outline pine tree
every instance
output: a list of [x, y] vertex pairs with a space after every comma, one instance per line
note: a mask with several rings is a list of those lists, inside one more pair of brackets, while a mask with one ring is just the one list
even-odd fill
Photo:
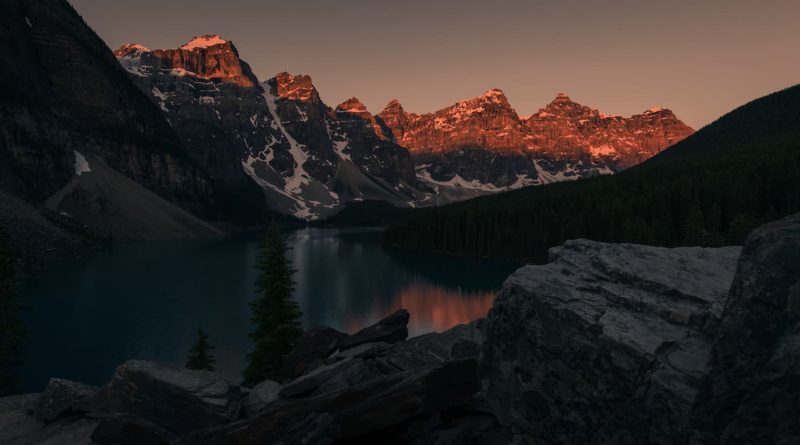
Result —
[[0, 396], [11, 394], [15, 391], [16, 381], [15, 370], [22, 363], [25, 335], [24, 326], [19, 316], [23, 307], [17, 298], [16, 288], [14, 256], [4, 231], [0, 227]]
[[300, 322], [302, 313], [296, 302], [292, 300], [295, 283], [293, 279], [294, 270], [286, 256], [287, 247], [277, 224], [273, 221], [267, 227], [261, 242], [257, 266], [259, 273], [256, 284], [259, 295], [251, 303], [253, 329], [249, 335], [255, 344], [254, 349], [248, 356], [248, 365], [244, 372], [245, 383], [254, 384], [266, 379], [281, 381], [285, 378], [284, 365], [285, 358], [303, 332]]
[[208, 343], [208, 335], [201, 329], [197, 329], [197, 339], [194, 345], [188, 351], [189, 356], [186, 364], [186, 368], [196, 370], [202, 370], [213, 371], [214, 369], [215, 360], [210, 351], [215, 348]]

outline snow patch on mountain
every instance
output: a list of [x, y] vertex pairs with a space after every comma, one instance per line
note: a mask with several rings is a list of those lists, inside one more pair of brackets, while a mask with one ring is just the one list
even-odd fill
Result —
[[209, 47], [229, 43], [218, 35], [206, 35], [196, 37], [184, 45], [179, 48], [182, 50], [187, 50], [204, 49]]
[[80, 176], [85, 173], [90, 173], [91, 169], [89, 164], [85, 157], [78, 151], [74, 151], [75, 158], [74, 167], [74, 172], [76, 176]]

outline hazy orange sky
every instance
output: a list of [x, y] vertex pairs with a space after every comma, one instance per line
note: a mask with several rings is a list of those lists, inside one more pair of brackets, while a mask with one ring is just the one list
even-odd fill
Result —
[[549, 102], [559, 92], [565, 92], [577, 101], [608, 113], [631, 115], [655, 105], [671, 108], [689, 125], [698, 128], [748, 100], [800, 82], [800, 0], [712, 0], [610, 0], [598, 1], [555, 0], [543, 1], [501, 0], [487, 1], [455, 0], [307, 0], [280, 1], [252, 0], [71, 0], [78, 11], [112, 49], [126, 42], [139, 42], [151, 48], [176, 48], [195, 35], [217, 33], [233, 42], [262, 81], [281, 71], [310, 74], [324, 101], [332, 106], [354, 95], [376, 113], [392, 98], [398, 98], [407, 111], [429, 112], [496, 87], [503, 89], [518, 113], [527, 116]]

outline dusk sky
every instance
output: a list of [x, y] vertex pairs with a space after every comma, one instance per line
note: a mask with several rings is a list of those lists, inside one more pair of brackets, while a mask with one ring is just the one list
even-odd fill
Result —
[[311, 75], [324, 101], [331, 107], [354, 95], [376, 114], [392, 98], [398, 98], [408, 112], [430, 112], [495, 87], [503, 90], [518, 113], [526, 117], [548, 103], [559, 92], [566, 92], [572, 99], [608, 113], [632, 115], [655, 105], [670, 108], [688, 124], [698, 129], [739, 104], [800, 82], [800, 0], [631, 1], [413, 0], [396, 1], [364, 0], [259, 1], [255, 0], [70, 0], [77, 10], [112, 49], [132, 41], [153, 48], [176, 48], [196, 35], [216, 33], [232, 41], [262, 81], [281, 71]]

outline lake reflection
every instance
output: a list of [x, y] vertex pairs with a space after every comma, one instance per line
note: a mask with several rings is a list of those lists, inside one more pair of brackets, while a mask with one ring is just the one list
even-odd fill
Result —
[[[182, 365], [199, 326], [208, 332], [220, 370], [233, 376], [240, 374], [249, 345], [249, 300], [254, 296], [255, 264], [258, 243], [254, 236], [242, 236], [224, 240], [135, 243], [90, 258], [53, 267], [46, 276], [28, 282], [22, 292], [32, 310], [26, 317], [30, 334], [27, 363], [24, 368], [23, 383], [26, 391], [39, 391], [49, 377], [61, 377], [97, 384], [107, 380], [117, 364], [133, 357]], [[326, 325], [351, 333], [402, 307], [411, 312], [410, 335], [441, 330], [485, 316], [503, 279], [518, 266], [512, 264], [428, 254], [402, 252], [382, 247], [380, 230], [306, 229], [287, 233], [297, 284], [295, 296], [301, 306], [304, 326]]]

